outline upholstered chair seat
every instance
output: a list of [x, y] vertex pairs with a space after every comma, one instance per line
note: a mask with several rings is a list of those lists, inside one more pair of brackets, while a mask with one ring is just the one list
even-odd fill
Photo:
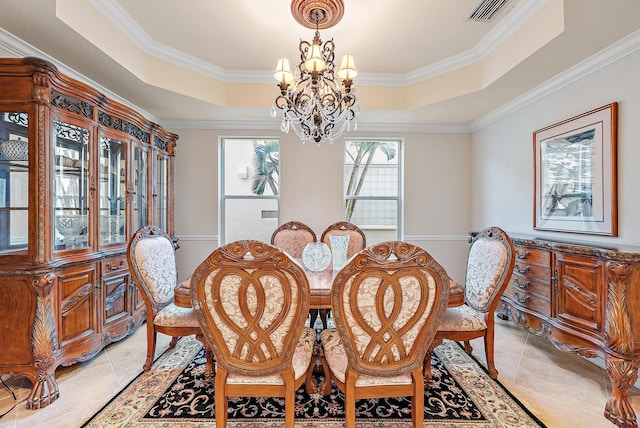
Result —
[[465, 283], [465, 301], [464, 305], [447, 309], [436, 334], [434, 342], [425, 359], [424, 370], [425, 377], [430, 378], [431, 358], [433, 346], [440, 344], [443, 339], [463, 341], [465, 349], [469, 354], [473, 351], [469, 340], [482, 337], [484, 340], [487, 369], [493, 379], [499, 375], [494, 362], [494, 313], [501, 296], [509, 281], [514, 268], [514, 249], [510, 239], [504, 231], [496, 226], [485, 229], [473, 236], [467, 259], [467, 269]]
[[183, 327], [200, 328], [197, 318], [192, 308], [185, 308], [179, 307], [174, 304], [170, 304], [158, 312], [153, 321], [156, 326], [171, 327]]
[[473, 331], [484, 330], [487, 328], [487, 324], [485, 320], [484, 313], [464, 304], [463, 306], [448, 308], [445, 312], [443, 319], [439, 325], [439, 329], [445, 331]]
[[[345, 348], [336, 329], [332, 328], [321, 331], [321, 341], [323, 345], [324, 356], [330, 368], [332, 374], [340, 383], [345, 383], [348, 364], [348, 359]], [[407, 373], [394, 376], [385, 377], [366, 375], [364, 374], [359, 376], [355, 383], [355, 387], [382, 385], [391, 385], [395, 384], [404, 385], [410, 385], [412, 381], [411, 375]]]

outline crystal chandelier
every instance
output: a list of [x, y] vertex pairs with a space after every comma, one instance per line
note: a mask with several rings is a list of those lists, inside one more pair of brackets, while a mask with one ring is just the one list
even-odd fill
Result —
[[319, 144], [324, 141], [332, 141], [346, 130], [357, 129], [355, 117], [360, 111], [352, 85], [357, 73], [352, 54], [343, 55], [340, 68], [336, 71], [333, 39], [323, 43], [320, 37], [319, 28], [328, 28], [338, 22], [342, 16], [343, 10], [342, 0], [311, 1], [307, 0], [293, 0], [291, 8], [296, 20], [306, 26], [316, 30], [312, 42], [300, 41], [299, 48], [301, 61], [295, 70], [295, 74], [291, 72], [289, 60], [283, 57], [278, 60], [274, 76], [280, 90], [280, 94], [273, 103], [271, 111], [272, 117], [276, 117], [276, 108], [282, 110], [281, 132], [288, 132], [292, 128], [302, 142], [313, 141]]

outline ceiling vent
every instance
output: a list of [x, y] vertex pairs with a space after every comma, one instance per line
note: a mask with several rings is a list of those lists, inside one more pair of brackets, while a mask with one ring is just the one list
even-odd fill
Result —
[[489, 22], [493, 20], [496, 16], [502, 9], [510, 0], [482, 0], [480, 3], [468, 18], [469, 20], [483, 22]]

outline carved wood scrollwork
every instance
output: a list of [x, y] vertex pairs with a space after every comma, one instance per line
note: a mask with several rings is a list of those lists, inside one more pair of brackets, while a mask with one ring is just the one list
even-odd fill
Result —
[[597, 303], [596, 300], [596, 293], [590, 293], [582, 288], [577, 284], [573, 281], [565, 276], [563, 276], [562, 281], [564, 287], [570, 290], [587, 303], [589, 311], [590, 310], [595, 312]]
[[93, 286], [90, 282], [80, 287], [79, 287], [63, 302], [62, 306], [61, 313], [63, 317], [67, 316], [80, 302], [84, 302], [91, 294]]
[[50, 94], [49, 79], [47, 74], [41, 73], [34, 73], [32, 77], [33, 81], [33, 85], [34, 97], [37, 102], [42, 105], [48, 104], [50, 101]]
[[[38, 215], [37, 222], [38, 226], [36, 232], [38, 236], [37, 255], [37, 262], [42, 264], [45, 260], [45, 247], [43, 244], [46, 240], [47, 229], [45, 226], [47, 210], [45, 208], [48, 192], [47, 186], [38, 186]], [[38, 183], [45, 183], [47, 179], [46, 145], [45, 118], [45, 105], [39, 105], [37, 114], [38, 138], [38, 149], [37, 153], [38, 157]]]
[[57, 342], [50, 292], [54, 279], [53, 274], [48, 274], [33, 280], [32, 284], [36, 294], [36, 311], [32, 334], [32, 352], [34, 361], [33, 366], [36, 373], [36, 382], [25, 404], [28, 409], [38, 409], [49, 405], [59, 397], [59, 391], [55, 375], [56, 363], [54, 353]]
[[636, 416], [628, 399], [628, 393], [631, 387], [637, 380], [637, 375], [638, 369], [633, 363], [619, 359], [613, 358], [608, 356], [606, 360], [607, 371], [611, 381], [612, 389], [612, 393], [606, 404], [604, 412], [604, 416], [617, 426], [622, 427], [637, 427], [637, 423]]
[[607, 268], [610, 272], [608, 287], [608, 295], [606, 311], [604, 334], [605, 341], [607, 348], [622, 356], [632, 358], [634, 353], [633, 344], [633, 335], [627, 300], [627, 279], [631, 271], [628, 265], [624, 263], [611, 261], [607, 263]]

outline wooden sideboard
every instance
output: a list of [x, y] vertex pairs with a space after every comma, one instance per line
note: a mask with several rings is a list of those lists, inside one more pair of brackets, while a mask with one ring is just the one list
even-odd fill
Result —
[[129, 108], [109, 99], [93, 88], [60, 73], [52, 63], [36, 58], [0, 59], [0, 337], [4, 338], [0, 351], [0, 373], [29, 378], [34, 386], [26, 401], [26, 408], [37, 409], [49, 405], [60, 396], [54, 372], [57, 367], [91, 359], [108, 344], [132, 333], [145, 319], [145, 306], [130, 276], [126, 258], [127, 240], [139, 227], [152, 223], [174, 234], [174, 205], [173, 162], [177, 137]]
[[571, 243], [514, 234], [510, 236], [516, 250], [516, 260], [514, 272], [497, 311], [499, 318], [507, 319], [537, 335], [543, 336], [549, 340], [560, 350], [573, 352], [588, 358], [600, 357], [604, 359], [611, 384], [611, 393], [604, 410], [604, 416], [619, 427], [637, 427], [636, 416], [628, 400], [628, 392], [637, 380], [638, 365], [640, 361], [640, 247], [611, 247], [601, 244], [581, 242]]

